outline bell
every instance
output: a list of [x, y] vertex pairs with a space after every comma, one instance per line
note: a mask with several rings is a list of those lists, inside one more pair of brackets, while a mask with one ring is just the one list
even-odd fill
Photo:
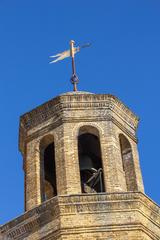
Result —
[[80, 168], [81, 172], [83, 170], [90, 170], [95, 167], [94, 166], [92, 159], [91, 160], [90, 156], [86, 155], [80, 155]]

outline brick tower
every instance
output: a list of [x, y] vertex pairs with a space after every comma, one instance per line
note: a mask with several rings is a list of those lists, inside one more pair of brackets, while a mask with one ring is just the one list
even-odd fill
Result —
[[24, 159], [25, 189], [25, 213], [19, 217], [4, 225], [0, 228], [2, 239], [28, 239], [36, 240], [40, 239], [67, 240], [150, 240], [156, 240], [160, 239], [160, 209], [154, 202], [145, 195], [139, 162], [136, 133], [138, 121], [138, 117], [117, 98], [111, 95], [105, 94], [95, 94], [77, 91], [63, 94], [47, 102], [21, 117], [20, 122], [19, 147]]

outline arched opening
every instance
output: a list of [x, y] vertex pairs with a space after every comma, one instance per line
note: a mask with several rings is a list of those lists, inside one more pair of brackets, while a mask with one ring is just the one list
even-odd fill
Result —
[[40, 146], [41, 162], [41, 197], [42, 201], [48, 200], [49, 199], [57, 195], [56, 177], [55, 162], [55, 148], [54, 144], [53, 137], [49, 136], [42, 139]]
[[89, 193], [104, 192], [103, 168], [102, 165], [101, 153], [99, 137], [98, 138], [97, 133], [95, 136], [95, 129], [93, 128], [94, 131], [89, 131], [86, 127], [82, 127], [79, 132], [78, 141], [78, 147], [79, 163], [80, 169], [81, 185], [82, 193]]
[[137, 185], [135, 171], [133, 157], [131, 146], [127, 138], [122, 134], [120, 134], [119, 137], [121, 151], [121, 155], [122, 159], [123, 170], [125, 174], [126, 183], [127, 189], [127, 191], [137, 191]]

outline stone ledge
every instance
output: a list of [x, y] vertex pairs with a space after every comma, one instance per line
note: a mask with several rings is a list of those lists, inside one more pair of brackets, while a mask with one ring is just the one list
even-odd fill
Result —
[[[152, 234], [153, 227], [155, 228], [155, 232], [153, 229], [154, 236], [160, 236], [160, 208], [144, 194], [139, 192], [126, 193], [114, 193], [106, 194], [108, 193], [96, 194], [86, 194], [65, 196], [58, 196], [54, 198], [43, 203], [37, 207], [25, 213], [19, 217], [0, 227], [0, 236], [8, 236], [7, 240], [8, 239], [22, 239], [22, 236], [27, 236], [37, 231], [47, 224], [50, 224], [57, 235], [57, 231], [65, 231], [65, 228], [73, 229], [73, 231], [83, 231], [83, 222], [79, 222], [75, 223], [74, 219], [78, 217], [79, 221], [82, 217], [83, 220], [90, 215], [90, 220], [93, 221], [93, 227], [96, 227], [99, 221], [99, 228], [105, 217], [104, 223], [101, 227], [107, 228], [106, 230], [115, 225], [114, 218], [117, 217], [117, 226], [126, 228], [128, 224], [131, 225], [139, 225], [148, 231], [148, 234]], [[95, 222], [93, 220], [97, 215], [99, 220]], [[124, 216], [123, 222], [119, 222], [122, 215]], [[143, 225], [142, 218], [145, 219], [146, 225]], [[89, 227], [93, 228], [91, 222]], [[108, 219], [108, 225], [106, 219]]]

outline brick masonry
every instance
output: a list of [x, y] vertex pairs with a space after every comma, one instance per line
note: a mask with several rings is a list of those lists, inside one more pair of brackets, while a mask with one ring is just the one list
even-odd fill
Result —
[[[83, 92], [73, 92], [63, 94], [29, 112], [23, 115], [20, 120], [19, 147], [24, 159], [25, 187], [25, 214], [5, 225], [0, 228], [1, 232], [1, 239], [48, 239], [63, 240], [84, 239], [123, 240], [132, 239], [136, 240], [143, 239], [160, 239], [160, 212], [159, 207], [144, 195], [144, 190], [139, 161], [136, 133], [138, 122], [138, 117], [117, 98], [115, 96], [106, 94], [94, 94]], [[101, 153], [104, 177], [105, 193], [93, 194], [81, 194], [80, 173], [78, 155], [78, 137], [80, 130], [97, 135], [100, 141]], [[49, 143], [50, 139], [54, 139], [57, 188], [58, 196], [55, 197], [45, 202], [41, 201], [41, 166], [40, 147], [43, 142]], [[130, 155], [124, 155], [130, 157], [131, 164], [124, 168], [122, 149], [120, 145], [120, 135], [123, 135], [130, 147]], [[135, 182], [134, 190], [128, 190], [129, 184]], [[127, 173], [132, 176], [130, 181], [126, 179]]]
[[160, 236], [160, 208], [144, 194], [139, 192], [130, 193], [124, 192], [126, 193], [111, 193], [91, 194], [63, 195], [55, 197], [28, 211], [25, 214], [10, 222], [0, 228], [1, 234], [1, 239], [32, 239], [36, 240], [41, 239], [54, 239], [59, 240], [63, 239], [72, 240], [82, 239], [93, 240], [129, 240], [148, 240], [153, 239], [158, 240]]

